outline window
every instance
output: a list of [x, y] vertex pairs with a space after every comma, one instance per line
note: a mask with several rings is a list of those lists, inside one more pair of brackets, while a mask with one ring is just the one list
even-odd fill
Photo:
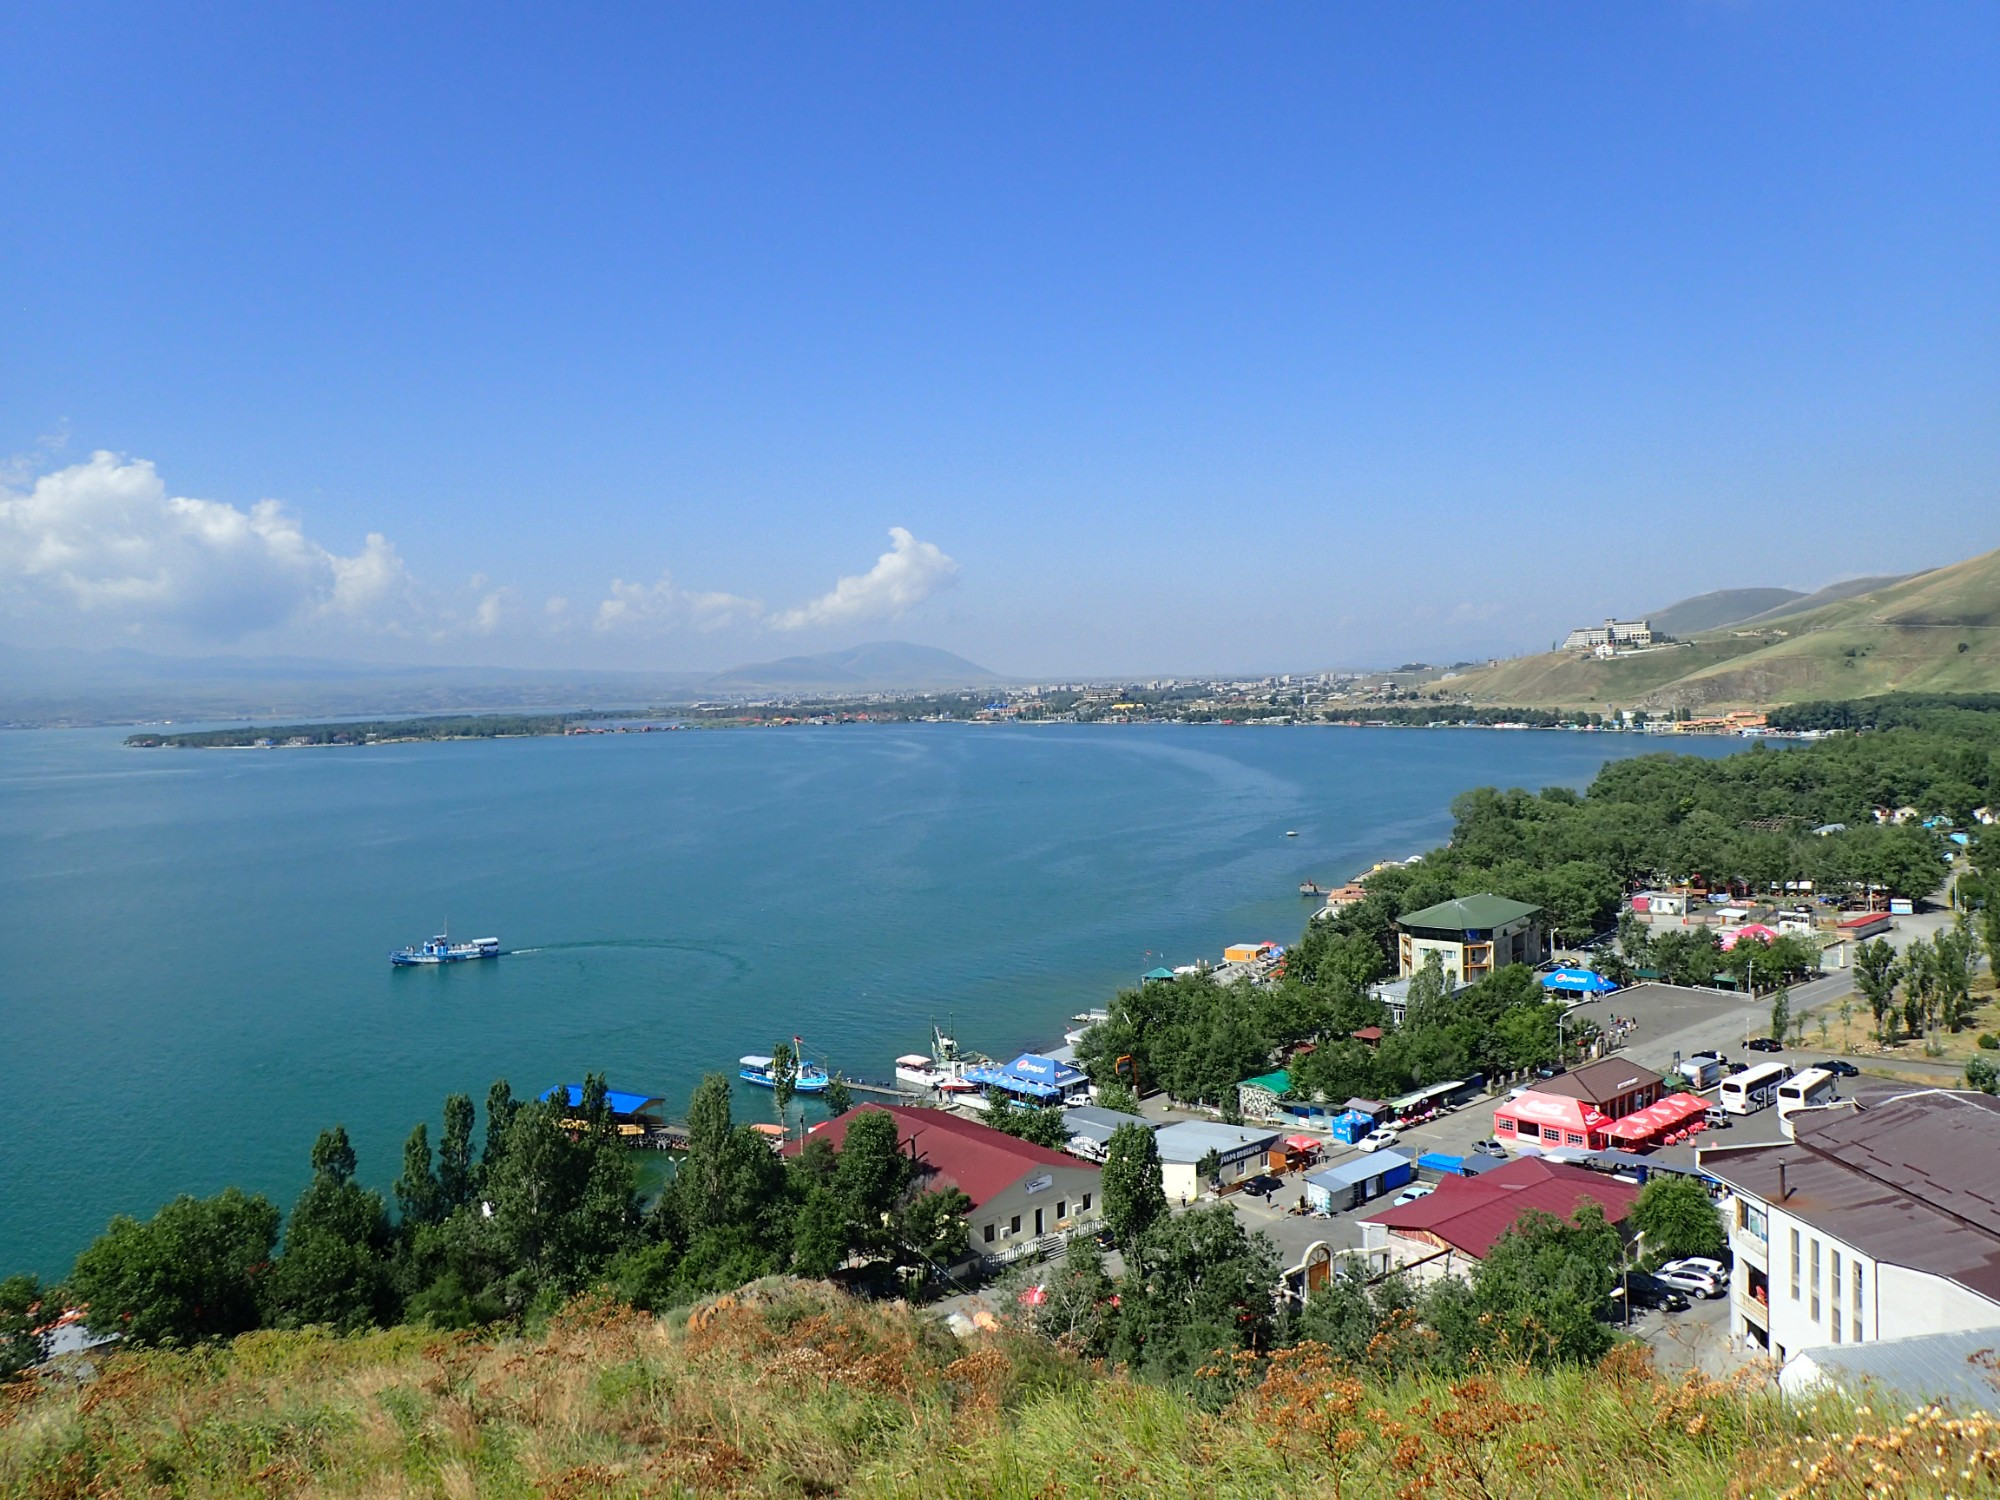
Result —
[[[1058, 1200], [1055, 1206], [1055, 1214], [1058, 1222], [1068, 1217], [1068, 1207], [1067, 1200]], [[1837, 1274], [1836, 1275], [1835, 1301], [1838, 1301]]]
[[1580, 1134], [1573, 1132], [1568, 1132], [1566, 1138], [1568, 1145], [1580, 1147], [1585, 1145], [1584, 1137]]
[[1817, 1323], [1821, 1317], [1821, 1243], [1815, 1237], [1810, 1243], [1809, 1317]]
[[1863, 1328], [1864, 1294], [1862, 1268], [1857, 1264], [1851, 1267], [1850, 1277], [1852, 1284], [1852, 1315], [1851, 1326], [1852, 1342], [1862, 1342], [1864, 1337]]
[[[1021, 1218], [1018, 1214], [1011, 1217], [1009, 1232], [1010, 1235], [1019, 1233], [1021, 1229]], [[1795, 1246], [1795, 1264], [1794, 1269], [1796, 1278], [1796, 1243]], [[1794, 1290], [1794, 1297], [1797, 1293], [1795, 1281]], [[1796, 1231], [1794, 1237], [1796, 1242]]]
[[[1795, 1301], [1800, 1300], [1801, 1290], [1801, 1240], [1800, 1231], [1796, 1228], [1792, 1228], [1789, 1233], [1790, 1259], [1790, 1298]], [[1015, 1227], [1018, 1229], [1018, 1218]]]
[[1768, 1225], [1766, 1212], [1763, 1208], [1750, 1205], [1739, 1199], [1738, 1204], [1739, 1225], [1745, 1233], [1761, 1242], [1768, 1242]]
[[1092, 1195], [1088, 1192], [1084, 1192], [1081, 1198], [1081, 1212], [1087, 1214], [1090, 1210], [1092, 1206]]
[[1831, 1311], [1830, 1330], [1833, 1342], [1837, 1343], [1841, 1341], [1843, 1299], [1842, 1294], [1842, 1258], [1839, 1251], [1831, 1250], [1830, 1255], [1829, 1306]]
[[989, 1223], [984, 1226], [983, 1235], [984, 1242], [990, 1244], [994, 1242], [996, 1237], [996, 1225], [993, 1223]]

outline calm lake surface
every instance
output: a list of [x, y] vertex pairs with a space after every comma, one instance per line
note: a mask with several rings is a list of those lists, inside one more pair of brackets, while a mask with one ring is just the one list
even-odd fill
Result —
[[[1000, 1056], [1057, 1038], [1065, 1021], [1155, 964], [1218, 956], [1226, 941], [1294, 938], [1309, 909], [1296, 882], [1344, 880], [1377, 858], [1410, 855], [1444, 840], [1452, 796], [1473, 785], [1585, 785], [1604, 761], [1662, 748], [1640, 737], [1550, 732], [942, 725], [733, 731], [286, 751], [132, 751], [113, 730], [0, 734], [0, 1043], [12, 1100], [0, 1138], [0, 1269], [59, 1274], [115, 1211], [145, 1216], [171, 1195], [242, 1184], [290, 1207], [318, 1129], [344, 1122], [374, 1184], [393, 1181], [404, 1136], [454, 1089], [480, 1098], [496, 1076], [526, 1094], [598, 1069], [616, 1086], [666, 1095], [676, 1117], [699, 1076], [799, 1032], [814, 1055], [860, 1078], [886, 1079], [895, 1053], [925, 1049], [933, 1017], [971, 1046]], [[431, 970], [391, 970], [387, 953], [448, 921], [455, 936], [499, 935], [510, 957]], [[1714, 757], [1743, 743], [1695, 739], [1675, 748]], [[768, 1096], [744, 1089], [740, 1112], [768, 1118]]]

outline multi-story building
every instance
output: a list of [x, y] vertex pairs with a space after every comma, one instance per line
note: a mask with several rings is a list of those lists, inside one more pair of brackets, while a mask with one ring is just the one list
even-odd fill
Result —
[[1540, 963], [1547, 955], [1539, 907], [1489, 894], [1459, 898], [1403, 915], [1398, 921], [1399, 976], [1411, 976], [1423, 968], [1432, 954], [1437, 954], [1448, 982], [1470, 984], [1511, 963]]
[[1587, 627], [1571, 630], [1560, 648], [1566, 651], [1592, 651], [1601, 647], [1636, 649], [1654, 644], [1654, 633], [1648, 620], [1620, 621], [1608, 618], [1602, 626]]
[[1730, 1188], [1725, 1214], [1735, 1261], [1730, 1330], [1782, 1362], [1804, 1349], [2000, 1325], [2000, 1098], [1950, 1089], [1876, 1090], [1835, 1106], [1798, 1111], [1788, 1123], [1796, 1139], [1758, 1146], [1714, 1148], [1700, 1152], [1700, 1168]]

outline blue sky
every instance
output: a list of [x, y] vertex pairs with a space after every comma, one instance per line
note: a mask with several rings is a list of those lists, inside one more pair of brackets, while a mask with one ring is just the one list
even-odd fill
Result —
[[1921, 568], [2000, 544], [2000, 10], [1970, 6], [1709, 3], [1653, 6], [13, 7], [0, 23], [0, 440], [0, 640], [436, 660], [695, 668], [892, 636], [934, 643], [1021, 675], [1320, 667], [1543, 648], [1569, 624], [1706, 590]]

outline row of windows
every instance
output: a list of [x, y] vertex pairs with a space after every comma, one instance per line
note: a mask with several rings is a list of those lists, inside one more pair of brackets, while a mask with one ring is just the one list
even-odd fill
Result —
[[[1837, 1249], [1829, 1249], [1829, 1297], [1824, 1318], [1821, 1293], [1822, 1243], [1814, 1236], [1805, 1258], [1808, 1269], [1806, 1281], [1808, 1317], [1815, 1323], [1825, 1322], [1832, 1343], [1842, 1343], [1842, 1257]], [[1863, 1342], [1864, 1273], [1860, 1262], [1850, 1259], [1847, 1268], [1851, 1297], [1851, 1307], [1848, 1314], [1849, 1342]], [[1802, 1234], [1795, 1226], [1789, 1232], [1790, 1297], [1795, 1302], [1801, 1301]]]
[[[1054, 1206], [1054, 1219], [1058, 1224], [1069, 1216], [1069, 1204], [1067, 1199], [1058, 1199]], [[1034, 1233], [1038, 1236], [1046, 1232], [1045, 1210], [1037, 1208], [1034, 1212]], [[983, 1228], [983, 1242], [989, 1244], [996, 1242], [997, 1221], [986, 1224]], [[1022, 1233], [1023, 1217], [1017, 1214], [1011, 1217], [1007, 1233], [1011, 1237]], [[1092, 1205], [1092, 1193], [1086, 1192], [1080, 1196], [1079, 1213], [1088, 1214]]]

